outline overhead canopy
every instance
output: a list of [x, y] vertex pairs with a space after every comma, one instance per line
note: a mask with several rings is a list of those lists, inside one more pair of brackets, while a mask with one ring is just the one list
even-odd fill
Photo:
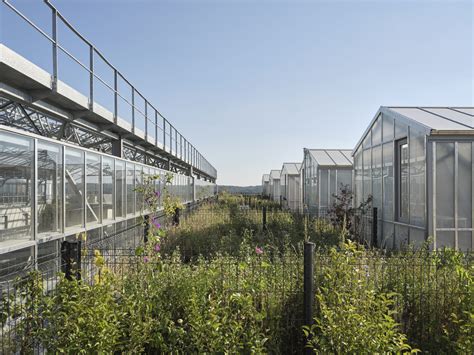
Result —
[[318, 165], [322, 166], [337, 167], [352, 167], [352, 159], [351, 155], [352, 151], [350, 150], [331, 149], [306, 149], [311, 155]]

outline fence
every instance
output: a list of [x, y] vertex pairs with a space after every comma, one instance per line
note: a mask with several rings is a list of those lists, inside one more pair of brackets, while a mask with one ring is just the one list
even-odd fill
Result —
[[[82, 283], [92, 285], [101, 280], [104, 270], [111, 272], [119, 283], [125, 280], [142, 280], [144, 270], [156, 270], [165, 284], [173, 284], [177, 273], [187, 270], [182, 282], [192, 282], [197, 276], [208, 292], [224, 295], [226, 300], [237, 294], [249, 297], [257, 310], [265, 310], [263, 324], [272, 337], [267, 346], [270, 352], [301, 353], [304, 343], [301, 327], [312, 322], [313, 317], [321, 317], [321, 308], [314, 295], [324, 295], [325, 289], [330, 293], [350, 294], [349, 300], [364, 303], [369, 295], [365, 291], [375, 294], [393, 294], [390, 308], [401, 332], [407, 334], [409, 343], [423, 350], [435, 352], [440, 349], [446, 350], [451, 337], [459, 333], [463, 309], [472, 304], [473, 255], [453, 252], [404, 251], [391, 253], [362, 249], [331, 251], [316, 248], [307, 242], [304, 250], [280, 248], [272, 233], [278, 233], [278, 239], [291, 232], [297, 241], [302, 243], [305, 216], [265, 208], [255, 209], [238, 206], [225, 212], [210, 205], [206, 213], [200, 210], [181, 215], [180, 227], [168, 226], [166, 241], [162, 241], [159, 251], [149, 252], [135, 248], [143, 241], [143, 224], [136, 224], [132, 239], [130, 230], [124, 230], [105, 239], [63, 243], [61, 260], [45, 257], [40, 264], [35, 279], [39, 281], [45, 294], [54, 294], [61, 279], [57, 272], [61, 271], [70, 279], [79, 278]], [[0, 326], [0, 349], [3, 354], [33, 346], [36, 352], [43, 351], [41, 341], [25, 333], [24, 322], [36, 317], [43, 323], [41, 313], [30, 313], [32, 298], [40, 296], [31, 294], [31, 279], [24, 270], [16, 274], [17, 278], [0, 282]], [[254, 230], [252, 244], [242, 244], [242, 234], [233, 239], [226, 235], [220, 238], [223, 225], [230, 225], [231, 229]], [[273, 248], [263, 246], [264, 253], [256, 256], [260, 235], [275, 243]], [[327, 294], [329, 305], [339, 312], [344, 312], [344, 304], [331, 304]], [[206, 237], [201, 244], [189, 243], [191, 235], [196, 238]], [[97, 263], [97, 252], [100, 252], [101, 264]], [[156, 254], [160, 255], [160, 261], [153, 259]], [[446, 336], [447, 329], [453, 332]], [[351, 305], [358, 309], [357, 303]]]

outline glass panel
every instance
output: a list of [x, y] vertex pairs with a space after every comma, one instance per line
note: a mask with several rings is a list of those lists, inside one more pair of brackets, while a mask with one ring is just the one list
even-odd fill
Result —
[[46, 286], [46, 289], [53, 289], [55, 285], [55, 282], [53, 282], [53, 278], [57, 273], [61, 269], [59, 264], [60, 260], [59, 245], [57, 240], [52, 241], [38, 244], [38, 250], [37, 263], [38, 271], [40, 271], [43, 278], [43, 285]]
[[435, 190], [436, 198], [436, 227], [441, 228], [445, 228], [454, 227], [454, 147], [454, 143], [442, 143], [438, 142], [436, 145], [436, 186]]
[[398, 159], [397, 164], [397, 192], [398, 220], [401, 221], [408, 222], [409, 214], [409, 152], [407, 140], [403, 138], [403, 140], [397, 142], [397, 155]]
[[409, 231], [408, 227], [399, 225], [395, 225], [395, 248], [398, 249], [405, 247], [409, 244]]
[[458, 228], [470, 228], [472, 225], [472, 153], [472, 147], [471, 143], [458, 143], [458, 184], [457, 188], [458, 208], [457, 207], [458, 219], [457, 224]]
[[412, 228], [410, 230], [410, 244], [414, 246], [415, 248], [417, 247], [421, 247], [425, 241], [425, 231], [423, 230]]
[[87, 173], [86, 182], [87, 202], [86, 206], [87, 212], [87, 223], [93, 223], [100, 222], [100, 179], [101, 175], [100, 164], [100, 156], [94, 154], [88, 153], [87, 156]]
[[38, 233], [56, 232], [60, 232], [62, 228], [62, 151], [59, 145], [38, 141], [38, 177], [37, 186], [38, 212]]
[[392, 118], [385, 114], [383, 116], [382, 114], [383, 122], [383, 141], [385, 142], [392, 141], [394, 136], [394, 122]]
[[367, 137], [364, 137], [363, 143], [362, 145], [364, 149], [366, 148], [370, 148], [371, 146], [371, 131], [369, 131], [366, 136]]
[[124, 217], [125, 215], [124, 205], [125, 201], [125, 185], [126, 181], [125, 168], [125, 163], [119, 160], [115, 160], [115, 199], [116, 217]]
[[394, 183], [393, 160], [393, 142], [383, 144], [383, 170], [382, 174], [383, 194], [383, 219], [389, 221], [393, 221], [393, 195]]
[[458, 249], [462, 251], [472, 251], [473, 249], [473, 235], [471, 231], [458, 231]]
[[382, 214], [381, 208], [382, 206], [382, 146], [377, 146], [372, 148], [372, 185], [373, 203], [373, 207], [377, 207]]
[[[141, 165], [136, 165], [135, 176], [135, 188], [137, 188], [141, 187], [143, 180], [143, 169]], [[141, 192], [135, 191], [136, 201], [136, 208], [135, 213], [142, 213], [143, 205], [143, 195]]]
[[371, 149], [364, 150], [363, 155], [363, 202], [367, 200], [372, 194], [371, 168]]
[[403, 138], [408, 136], [408, 126], [400, 121], [401, 120], [395, 120], [395, 139]]
[[372, 146], [376, 145], [381, 143], [382, 139], [382, 126], [381, 117], [380, 114], [378, 118], [374, 123], [374, 124], [372, 128]]
[[113, 211], [114, 203], [113, 199], [114, 195], [114, 160], [107, 157], [102, 157], [102, 173], [103, 195], [102, 203], [103, 205], [103, 211], [102, 220], [110, 220], [114, 218]]
[[32, 198], [33, 154], [33, 149], [32, 140], [16, 135], [0, 132], [0, 242], [11, 240], [27, 240], [31, 239], [32, 232], [31, 227], [32, 207], [31, 202]]
[[360, 149], [356, 152], [356, 153], [354, 157], [354, 168], [355, 166], [354, 177], [355, 184], [354, 188], [355, 200], [356, 206], [358, 206], [362, 203], [363, 197], [363, 176], [362, 153]]
[[135, 168], [134, 164], [128, 163], [127, 161], [126, 166], [126, 172], [127, 174], [126, 179], [127, 209], [127, 215], [134, 214], [135, 210], [135, 195], [134, 186], [135, 188], [134, 182]]
[[455, 246], [455, 232], [453, 231], [437, 231], [436, 244], [437, 249], [441, 249], [445, 247], [452, 248], [456, 247]]
[[336, 172], [336, 170], [330, 170], [330, 196], [329, 194], [330, 199], [329, 204], [332, 205], [335, 199], [334, 196], [336, 195], [337, 191]]
[[324, 169], [321, 169], [320, 172], [320, 208], [324, 208], [328, 207], [328, 188], [329, 190], [328, 181], [328, 170]]
[[84, 152], [70, 148], [65, 148], [65, 159], [66, 166], [65, 173], [66, 179], [65, 183], [66, 187], [66, 221], [66, 227], [80, 226], [84, 226]]
[[33, 265], [33, 248], [23, 248], [25, 249], [16, 250], [12, 252], [1, 254], [0, 259], [0, 278], [2, 281], [18, 277], [17, 272], [24, 270]]
[[392, 223], [388, 223], [384, 222], [383, 225], [383, 237], [380, 246], [385, 249], [392, 249], [394, 245], [394, 227]]
[[338, 170], [337, 173], [337, 186], [338, 188], [337, 193], [339, 193], [340, 192], [342, 188], [352, 190], [352, 171], [350, 170]]
[[425, 205], [426, 201], [425, 186], [425, 151], [424, 134], [410, 129], [410, 224], [422, 227], [425, 223]]

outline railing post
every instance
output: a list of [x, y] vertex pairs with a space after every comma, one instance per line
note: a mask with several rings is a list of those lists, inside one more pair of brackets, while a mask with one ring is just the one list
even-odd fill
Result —
[[[310, 327], [313, 323], [313, 314], [314, 292], [314, 254], [315, 244], [310, 242], [305, 242], [304, 245], [304, 325]], [[305, 350], [305, 354], [312, 354], [311, 349], [307, 348]]]
[[117, 124], [118, 114], [118, 76], [117, 71], [118, 70], [114, 69], [114, 123]]
[[53, 72], [52, 89], [53, 91], [57, 91], [58, 72], [58, 56], [57, 43], [58, 39], [57, 32], [57, 11], [54, 7], [52, 10], [52, 41], [53, 39], [52, 48], [52, 58]]
[[135, 90], [133, 86], [132, 89], [132, 133], [135, 133]]
[[94, 105], [94, 48], [91, 44], [90, 47], [89, 52], [89, 108], [92, 112]]
[[373, 246], [377, 247], [377, 243], [378, 225], [378, 212], [377, 207], [373, 207], [372, 212], [372, 246]]

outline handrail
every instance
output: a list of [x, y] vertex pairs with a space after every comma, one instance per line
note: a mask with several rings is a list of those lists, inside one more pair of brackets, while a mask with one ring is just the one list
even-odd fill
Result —
[[[52, 44], [53, 88], [57, 86], [58, 76], [58, 49], [84, 69], [89, 77], [89, 93], [88, 97], [91, 110], [95, 102], [94, 97], [95, 79], [112, 93], [114, 105], [113, 113], [115, 124], [119, 115], [119, 97], [131, 110], [132, 133], [137, 127], [137, 123], [142, 123], [145, 129], [145, 140], [149, 141], [148, 136], [151, 132], [157, 146], [159, 142], [165, 151], [178, 158], [185, 161], [198, 170], [213, 178], [217, 177], [216, 170], [201, 154], [149, 101], [105, 56], [96, 46], [77, 30], [55, 6], [48, 0], [42, 0], [51, 10], [51, 24], [52, 32], [51, 36], [13, 5], [10, 0], [1, 0], [5, 5], [43, 36]], [[60, 41], [58, 35], [57, 18], [89, 48], [89, 63], [85, 64], [69, 51]], [[94, 58], [95, 54], [113, 73], [115, 83], [109, 83], [94, 70]], [[131, 101], [118, 88], [118, 82], [119, 78], [130, 87]], [[134, 101], [139, 96], [143, 101], [144, 112]], [[157, 123], [161, 119], [162, 127]], [[163, 134], [158, 135], [158, 131]]]

